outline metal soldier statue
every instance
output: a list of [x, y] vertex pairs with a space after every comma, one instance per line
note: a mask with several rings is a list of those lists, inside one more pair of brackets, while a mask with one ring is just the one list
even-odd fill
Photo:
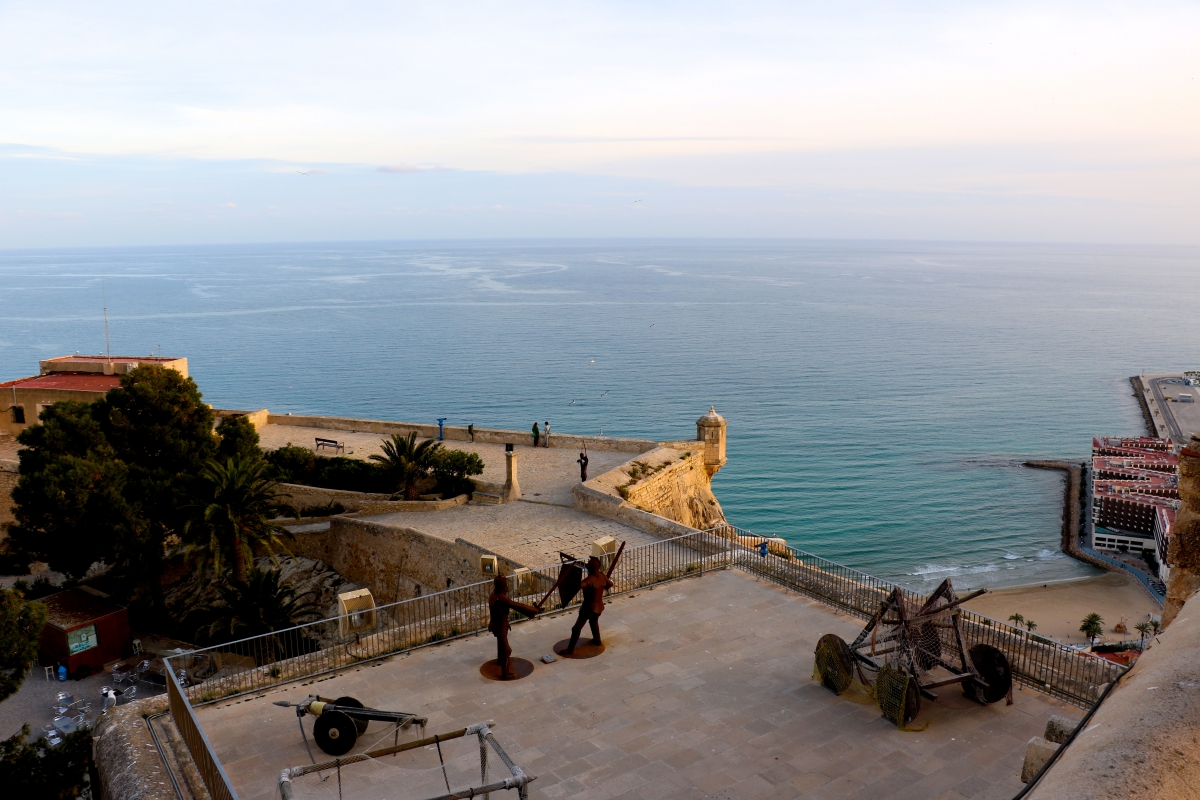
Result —
[[586, 566], [588, 575], [581, 584], [583, 598], [577, 619], [573, 626], [569, 645], [563, 655], [571, 655], [574, 651], [584, 625], [590, 625], [592, 636], [591, 644], [597, 646], [602, 644], [598, 623], [600, 616], [604, 609], [604, 591], [614, 585], [608, 576], [602, 572], [600, 560], [594, 556], [589, 558]]
[[507, 579], [502, 575], [497, 575], [494, 579], [494, 587], [488, 601], [490, 617], [488, 629], [497, 639], [497, 655], [496, 664], [500, 667], [500, 680], [512, 680], [519, 676], [512, 671], [510, 662], [511, 650], [508, 641], [508, 634], [510, 629], [509, 614], [510, 610], [516, 610], [532, 618], [539, 614], [539, 609], [513, 600], [508, 595]]

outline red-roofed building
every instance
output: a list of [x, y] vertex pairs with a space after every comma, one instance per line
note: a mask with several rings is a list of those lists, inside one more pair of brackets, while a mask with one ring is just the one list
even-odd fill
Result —
[[1178, 475], [1178, 458], [1171, 450], [1171, 441], [1162, 439], [1113, 437], [1093, 439], [1092, 478], [1092, 515], [1094, 529], [1092, 545], [1096, 550], [1129, 553], [1136, 556], [1148, 550], [1155, 553], [1159, 566], [1159, 578], [1166, 581], [1168, 573], [1166, 558], [1168, 541], [1172, 533], [1176, 511], [1179, 506]]
[[94, 402], [119, 384], [119, 376], [129, 372], [140, 365], [154, 365], [176, 370], [187, 376], [187, 358], [141, 357], [126, 356], [116, 357], [74, 355], [40, 361], [40, 375], [0, 383], [0, 430], [15, 435], [27, 426], [36, 423], [44, 409], [56, 402], [67, 400]]

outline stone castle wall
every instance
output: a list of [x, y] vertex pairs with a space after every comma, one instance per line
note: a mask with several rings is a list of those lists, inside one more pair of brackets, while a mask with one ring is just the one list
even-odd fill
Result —
[[631, 486], [626, 491], [625, 500], [635, 507], [697, 529], [705, 529], [726, 523], [723, 512], [711, 488], [711, 480], [705, 468], [704, 453], [700, 449]]
[[289, 548], [297, 555], [323, 561], [348, 580], [370, 589], [377, 604], [384, 604], [445, 590], [449, 579], [452, 587], [472, 584], [481, 581], [480, 555], [496, 555], [503, 573], [509, 573], [522, 565], [460, 539], [452, 542], [409, 528], [356, 519], [334, 517], [330, 522], [330, 530], [308, 533], [299, 532]]

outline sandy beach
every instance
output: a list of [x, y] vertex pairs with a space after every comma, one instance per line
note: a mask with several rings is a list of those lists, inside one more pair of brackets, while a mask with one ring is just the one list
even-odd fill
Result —
[[[1017, 613], [1037, 623], [1037, 633], [1067, 644], [1078, 644], [1086, 641], [1079, 629], [1082, 619], [1091, 612], [1099, 613], [1104, 621], [1105, 635], [1101, 641], [1117, 641], [1140, 638], [1132, 626], [1148, 619], [1149, 615], [1160, 616], [1161, 610], [1134, 578], [1124, 573], [1110, 572], [1098, 577], [1083, 580], [995, 590], [967, 603], [966, 607], [975, 612], [1006, 622], [1011, 614]], [[1124, 614], [1130, 634], [1124, 635], [1113, 633], [1113, 628], [1121, 619]]]

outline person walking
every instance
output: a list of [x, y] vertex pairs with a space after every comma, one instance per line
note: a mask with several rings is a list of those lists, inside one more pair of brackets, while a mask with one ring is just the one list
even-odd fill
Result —
[[545, 421], [545, 427], [543, 439], [544, 441], [543, 447], [548, 448], [550, 439], [550, 425], [549, 421]]
[[538, 423], [535, 421], [532, 427], [532, 431], [533, 447], [538, 447], [539, 445], [540, 432]]
[[587, 473], [589, 460], [585, 452], [580, 452], [577, 462], [580, 466], [580, 478], [581, 482], [586, 482], [588, 479]]

